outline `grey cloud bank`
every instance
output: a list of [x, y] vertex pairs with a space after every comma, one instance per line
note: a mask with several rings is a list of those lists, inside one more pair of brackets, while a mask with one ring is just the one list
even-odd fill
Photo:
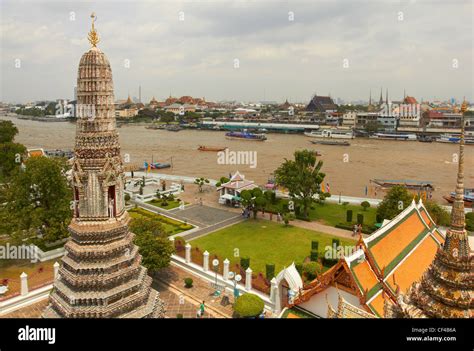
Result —
[[[381, 86], [387, 87], [393, 99], [400, 98], [405, 87], [409, 94], [419, 98], [465, 98], [473, 100], [473, 1], [468, 1], [270, 1], [251, 2], [237, 1], [104, 1], [100, 2], [8, 1], [1, 2], [1, 101], [21, 102], [43, 99], [72, 98], [79, 58], [89, 47], [86, 37], [90, 26], [90, 12], [95, 11], [98, 17], [96, 27], [102, 40], [98, 45], [110, 59], [114, 75], [116, 98], [125, 98], [128, 93], [138, 97], [138, 85], [142, 86], [144, 101], [154, 96], [161, 100], [169, 94], [203, 96], [209, 100], [233, 99], [248, 100], [307, 101], [313, 93], [327, 94], [347, 100], [368, 99], [369, 88], [376, 97]], [[240, 67], [234, 68], [234, 58], [239, 59]], [[16, 59], [21, 60], [21, 68], [15, 68]], [[349, 67], [343, 68], [343, 59], [348, 59]], [[453, 59], [459, 62], [459, 67], [453, 68]], [[125, 60], [129, 60], [130, 68], [124, 67]], [[294, 21], [289, 20], [289, 13], [294, 14]], [[180, 10], [185, 20], [180, 20]]]

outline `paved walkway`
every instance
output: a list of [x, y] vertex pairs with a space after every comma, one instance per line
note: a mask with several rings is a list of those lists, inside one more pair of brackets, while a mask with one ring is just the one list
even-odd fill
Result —
[[[351, 239], [358, 239], [358, 235], [354, 237], [352, 231], [334, 227], [323, 224], [315, 221], [309, 222], [301, 220], [295, 219], [290, 222], [290, 226], [291, 225], [302, 228], [316, 231], [340, 237]], [[270, 214], [266, 212], [263, 218], [261, 212], [259, 212], [257, 218], [268, 220], [270, 220]], [[273, 214], [272, 219], [273, 222], [277, 222], [277, 216]], [[368, 237], [370, 235], [362, 234], [364, 238]], [[285, 222], [281, 221], [279, 222], [283, 224]]]
[[2, 318], [41, 318], [41, 315], [44, 310], [48, 304], [50, 299], [46, 298], [42, 300], [33, 304], [21, 308], [15, 311], [9, 313], [5, 315], [0, 316], [0, 320]]
[[167, 211], [160, 208], [140, 201], [136, 201], [136, 204], [141, 207], [152, 212], [160, 214], [164, 214], [176, 220], [191, 224], [200, 228], [195, 231], [182, 235], [184, 237], [188, 240], [194, 239], [196, 238], [237, 223], [244, 220], [239, 211], [229, 211], [226, 209], [201, 205], [193, 205], [187, 206], [184, 210], [174, 209], [170, 211]]
[[[155, 280], [152, 285], [155, 290], [159, 291], [160, 297], [164, 303], [165, 307], [165, 318], [177, 318], [179, 314], [184, 318], [197, 318], [197, 312], [200, 307], [200, 302], [185, 295], [176, 289], [159, 281]], [[223, 318], [222, 316], [207, 308], [202, 318]]]
[[[233, 297], [228, 294], [223, 295], [228, 297], [230, 303], [226, 304], [223, 296], [217, 297], [213, 296], [214, 290], [211, 286], [210, 282], [194, 275], [176, 266], [173, 265], [155, 274], [154, 279], [155, 284], [162, 289], [166, 287], [185, 297], [190, 301], [194, 301], [195, 307], [194, 312], [194, 317], [196, 317], [197, 307], [204, 300], [207, 313], [220, 318], [231, 318], [233, 313], [232, 306]], [[184, 279], [189, 277], [193, 279], [193, 288], [184, 288]]]

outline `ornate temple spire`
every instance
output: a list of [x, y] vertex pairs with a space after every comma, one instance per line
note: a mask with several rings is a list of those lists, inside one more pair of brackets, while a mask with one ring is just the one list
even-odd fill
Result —
[[[443, 249], [444, 251], [454, 257], [469, 257], [470, 251], [468, 237], [465, 228], [464, 196], [464, 148], [465, 142], [464, 138], [465, 134], [465, 127], [464, 114], [461, 118], [461, 133], [459, 147], [458, 167], [456, 188], [455, 193], [455, 200], [453, 203], [451, 214], [451, 224], [446, 234], [446, 240]], [[464, 110], [463, 115], [466, 109], [466, 106], [463, 102]]]
[[95, 46], [99, 43], [100, 39], [95, 29], [94, 24], [97, 18], [94, 12], [93, 12], [90, 17], [92, 18], [92, 26], [90, 31], [88, 35], [88, 39], [92, 46], [93, 47], [97, 47]]
[[386, 88], [386, 101], [385, 101], [388, 106], [388, 88]]
[[93, 47], [83, 54], [79, 63], [77, 79], [77, 106], [92, 106], [92, 116], [79, 112], [76, 127], [74, 158], [71, 171], [71, 183], [74, 199], [73, 217], [68, 228], [70, 236], [64, 247], [65, 251], [44, 316], [50, 318], [54, 317], [75, 318], [130, 318], [159, 317], [163, 316], [163, 306], [158, 292], [151, 287], [152, 279], [148, 274], [147, 269], [141, 265], [142, 259], [138, 248], [133, 241], [134, 235], [129, 228], [131, 218], [125, 208], [124, 189], [126, 181], [120, 151], [119, 137], [115, 125], [114, 92], [111, 66], [105, 54], [95, 47], [99, 40], [94, 27], [95, 14], [92, 14], [92, 29], [88, 37]]
[[382, 105], [383, 103], [383, 92], [382, 94], [383, 90], [381, 86], [380, 94], [379, 105]]
[[[464, 126], [464, 116], [462, 120], [458, 167], [455, 200], [452, 207], [450, 228], [447, 230], [444, 244], [439, 248], [433, 261], [420, 280], [412, 285], [406, 293], [398, 295], [397, 304], [386, 310], [386, 317], [400, 317], [419, 318], [423, 317], [446, 318], [474, 318], [474, 282], [472, 278], [474, 274], [474, 256], [470, 254], [470, 250], [468, 238], [465, 228], [464, 197]], [[464, 101], [462, 110], [464, 114], [468, 106]]]

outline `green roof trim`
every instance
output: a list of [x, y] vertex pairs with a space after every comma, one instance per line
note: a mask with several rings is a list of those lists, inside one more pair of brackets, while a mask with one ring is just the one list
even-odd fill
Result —
[[396, 267], [401, 260], [408, 255], [408, 254], [416, 245], [422, 241], [422, 240], [430, 231], [429, 229], [425, 229], [422, 233], [417, 236], [411, 243], [407, 245], [404, 250], [403, 250], [394, 258], [385, 269], [384, 274], [384, 278], [390, 274], [392, 270]]
[[[370, 299], [375, 293], [381, 289], [381, 285], [380, 282], [377, 282], [376, 284], [369, 289], [367, 295], [367, 299]], [[352, 267], [353, 269], [352, 265], [350, 268], [353, 276], [359, 288], [362, 293], [365, 293], [365, 289], [362, 286], [362, 285], [358, 279], [357, 276], [353, 270]], [[356, 266], [358, 265], [354, 265], [354, 269]]]
[[372, 241], [369, 242], [368, 247], [369, 248], [373, 247], [375, 245], [381, 240], [403, 223], [407, 218], [411, 216], [413, 212], [417, 212], [417, 213], [420, 219], [421, 218], [416, 208], [414, 208], [403, 218], [394, 226], [389, 230], [388, 230], [384, 233]]
[[369, 307], [374, 314], [380, 318], [382, 318], [384, 317], [380, 315], [372, 305], [372, 303], [368, 304]]
[[[430, 228], [425, 227], [425, 229], [419, 234], [385, 267], [384, 278], [389, 275], [392, 270], [423, 238], [425, 236], [430, 233]], [[381, 273], [383, 268], [379, 266], [372, 253], [370, 249], [372, 247], [381, 239], [385, 237], [389, 233], [396, 228], [402, 223], [415, 211], [419, 219], [424, 223], [424, 222], [419, 212], [414, 209], [408, 213], [408, 215], [389, 231], [382, 236], [382, 238], [377, 238], [375, 243], [369, 246], [369, 253], [377, 268]]]

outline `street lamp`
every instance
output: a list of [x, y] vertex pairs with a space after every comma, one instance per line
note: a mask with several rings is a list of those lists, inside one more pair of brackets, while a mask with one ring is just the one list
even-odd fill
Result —
[[212, 262], [213, 268], [214, 266], [215, 274], [215, 291], [214, 295], [217, 296], [219, 295], [217, 284], [217, 279], [218, 269], [219, 261], [218, 259], [214, 259]]
[[242, 280], [242, 276], [240, 274], [236, 274], [233, 272], [228, 272], [230, 273], [228, 275], [229, 279], [233, 280], [234, 284], [234, 300], [239, 297], [239, 291], [236, 284]]

